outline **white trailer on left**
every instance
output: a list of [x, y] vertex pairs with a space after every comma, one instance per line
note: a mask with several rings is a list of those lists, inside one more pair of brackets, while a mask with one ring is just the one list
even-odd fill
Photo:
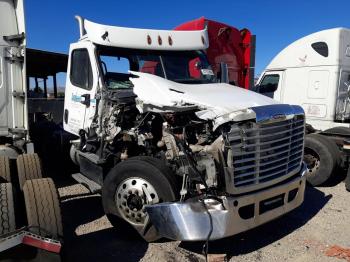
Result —
[[[0, 213], [0, 252], [21, 244], [26, 244], [52, 252], [59, 253], [61, 245], [60, 240], [63, 234], [59, 201], [57, 190], [51, 178], [42, 178], [43, 171], [39, 157], [34, 152], [34, 147], [29, 137], [28, 128], [28, 108], [26, 62], [26, 43], [24, 10], [23, 1], [19, 0], [0, 0]], [[26, 213], [26, 219], [21, 220], [17, 213], [17, 207], [15, 192], [23, 194]]]

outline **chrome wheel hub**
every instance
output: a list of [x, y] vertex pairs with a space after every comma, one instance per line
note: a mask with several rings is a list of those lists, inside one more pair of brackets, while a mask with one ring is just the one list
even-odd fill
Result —
[[307, 170], [308, 174], [312, 176], [316, 173], [319, 168], [320, 164], [320, 160], [315, 156], [310, 154], [306, 154], [304, 157], [304, 161], [306, 162], [307, 166]]
[[159, 202], [159, 198], [157, 193], [154, 187], [147, 181], [141, 178], [133, 177], [125, 180], [119, 185], [116, 191], [115, 197], [115, 201], [120, 215], [131, 224], [144, 224], [147, 216], [145, 212], [144, 205], [149, 204], [154, 204]]

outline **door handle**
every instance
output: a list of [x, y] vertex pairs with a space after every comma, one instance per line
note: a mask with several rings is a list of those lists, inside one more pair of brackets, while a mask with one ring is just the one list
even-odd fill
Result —
[[65, 124], [68, 124], [68, 120], [69, 112], [66, 108], [64, 111], [64, 120]]
[[84, 106], [89, 107], [90, 105], [90, 94], [85, 94], [81, 95], [82, 100], [81, 98], [80, 103], [86, 105]]

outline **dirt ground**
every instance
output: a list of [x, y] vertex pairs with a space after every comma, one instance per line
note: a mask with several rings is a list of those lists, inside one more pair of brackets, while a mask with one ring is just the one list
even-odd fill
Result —
[[[316, 188], [307, 187], [304, 204], [296, 210], [274, 221], [252, 230], [226, 239], [210, 242], [209, 249], [209, 257], [211, 261], [223, 261], [224, 257], [228, 261], [315, 261], [319, 262], [326, 261], [350, 261], [350, 193], [345, 190], [344, 183], [340, 182], [336, 185]], [[88, 190], [71, 180], [58, 182], [65, 232], [65, 240], [64, 261], [205, 261], [202, 251], [203, 243], [164, 241], [148, 244], [138, 237], [137, 233], [123, 233], [120, 229], [112, 227], [104, 215], [101, 204], [101, 196], [90, 194]]]

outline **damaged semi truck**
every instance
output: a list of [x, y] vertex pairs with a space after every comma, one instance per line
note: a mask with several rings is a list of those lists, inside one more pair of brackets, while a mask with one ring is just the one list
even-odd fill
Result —
[[219, 77], [215, 75], [207, 60], [205, 52], [209, 44], [207, 30], [187, 31], [173, 31], [125, 28], [98, 24], [79, 17], [80, 40], [70, 46], [64, 110], [64, 129], [80, 138], [72, 142], [71, 155], [73, 161], [79, 165], [81, 173], [72, 175], [93, 190], [101, 189], [104, 210], [112, 224], [117, 224], [120, 219], [127, 221], [149, 242], [164, 237], [171, 239], [191, 241], [223, 238], [250, 229], [280, 216], [296, 208], [303, 202], [305, 186], [305, 166], [302, 161], [304, 140], [304, 113], [301, 107], [279, 103], [269, 98], [244, 89], [227, 84], [227, 67], [221, 66]]
[[[210, 45], [207, 29], [191, 31], [175, 31], [123, 28], [99, 24], [77, 17], [80, 31], [80, 40], [70, 46], [68, 61], [63, 114], [63, 129], [77, 139], [71, 141], [70, 158], [79, 166], [80, 172], [72, 176], [95, 193], [101, 191], [104, 210], [112, 224], [118, 226], [122, 218], [134, 227], [145, 240], [151, 241], [164, 237], [171, 239], [191, 241], [220, 239], [255, 227], [280, 216], [296, 208], [303, 202], [305, 186], [305, 166], [302, 161], [305, 129], [304, 111], [298, 106], [279, 103], [265, 96], [229, 84], [231, 73], [223, 62], [214, 71], [208, 61], [206, 51]], [[29, 185], [40, 187], [41, 167], [37, 157], [33, 152], [42, 138], [30, 130], [31, 122], [36, 121], [44, 109], [43, 104], [62, 103], [55, 90], [55, 99], [34, 100], [42, 106], [35, 106], [28, 88], [28, 54], [34, 54], [33, 62], [41, 61], [36, 50], [27, 50], [25, 44], [23, 7], [21, 1], [0, 1], [2, 10], [7, 16], [0, 17], [3, 26], [13, 20], [14, 25], [11, 30], [4, 26], [0, 63], [0, 92], [4, 92], [0, 98], [1, 106], [1, 154], [18, 160], [19, 189], [23, 189], [26, 198]], [[53, 219], [43, 219], [39, 212], [35, 213], [29, 205], [27, 212], [42, 224], [32, 225], [47, 228], [55, 237], [62, 234], [59, 214]], [[66, 70], [62, 63], [52, 63], [46, 73], [53, 74]], [[67, 56], [45, 52], [38, 52], [45, 58], [52, 57], [64, 62]], [[247, 78], [237, 77], [232, 80], [248, 85]], [[52, 208], [58, 212], [58, 199], [52, 202]], [[44, 182], [52, 188], [45, 192], [56, 192], [50, 182]], [[54, 221], [57, 225], [44, 225], [45, 221]], [[35, 72], [41, 71], [37, 64]], [[47, 77], [32, 73], [37, 77]], [[36, 181], [27, 183], [32, 178]]]

